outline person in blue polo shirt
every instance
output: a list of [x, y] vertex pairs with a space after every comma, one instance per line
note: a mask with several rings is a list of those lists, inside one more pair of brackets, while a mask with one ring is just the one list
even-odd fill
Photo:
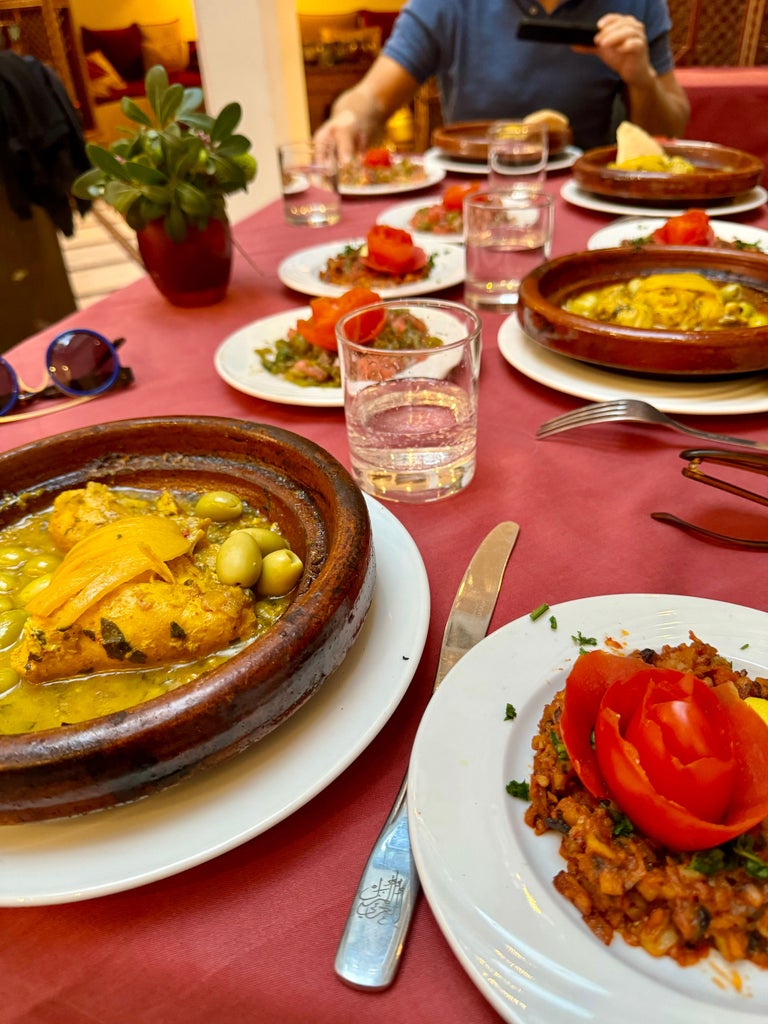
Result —
[[[316, 132], [316, 138], [334, 137], [342, 161], [371, 142], [391, 115], [410, 100], [420, 85], [434, 75], [437, 79], [444, 123], [484, 119], [521, 118], [544, 107], [558, 110], [570, 120], [574, 143], [584, 149], [615, 142], [613, 132], [616, 100], [622, 101], [627, 118], [653, 135], [682, 137], [690, 114], [688, 99], [676, 78], [669, 39], [670, 19], [666, 0], [464, 0], [410, 0], [400, 12], [391, 35], [362, 81], [336, 99], [330, 117]], [[593, 48], [518, 39], [516, 30], [522, 17], [554, 18], [598, 25]]]

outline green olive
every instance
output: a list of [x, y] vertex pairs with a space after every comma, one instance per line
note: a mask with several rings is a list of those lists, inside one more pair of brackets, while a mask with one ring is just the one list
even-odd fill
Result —
[[20, 606], [25, 607], [34, 596], [43, 590], [49, 585], [51, 577], [51, 573], [46, 573], [31, 580], [22, 587], [17, 596], [18, 602]]
[[737, 283], [733, 282], [720, 287], [719, 292], [721, 297], [724, 302], [739, 300], [741, 296], [741, 286]]
[[252, 587], [259, 578], [262, 568], [262, 556], [258, 543], [246, 530], [238, 530], [229, 535], [219, 548], [216, 561], [216, 571], [220, 581], [225, 584]]
[[29, 552], [19, 545], [0, 545], [0, 568], [7, 569], [15, 569], [21, 567], [29, 556]]
[[0, 668], [0, 696], [5, 694], [19, 684], [20, 678], [16, 672], [9, 667], [4, 668]]
[[209, 518], [215, 522], [230, 522], [235, 520], [243, 514], [243, 502], [234, 494], [224, 490], [215, 490], [203, 493], [197, 501], [194, 508], [194, 513], [200, 517]]
[[9, 572], [0, 571], [0, 594], [7, 594], [15, 590], [18, 585], [18, 578], [13, 574]]
[[247, 527], [243, 530], [253, 536], [260, 548], [262, 555], [266, 555], [270, 552], [286, 548], [290, 546], [287, 540], [278, 533], [267, 528], [261, 527]]
[[62, 560], [62, 556], [54, 553], [41, 553], [32, 557], [25, 563], [24, 569], [26, 576], [37, 576], [44, 573], [49, 574], [59, 565]]
[[17, 608], [6, 611], [0, 614], [0, 649], [5, 649], [16, 643], [20, 636], [28, 614], [24, 609]]
[[750, 327], [763, 327], [768, 325], [768, 314], [757, 312], [749, 318], [748, 325]]
[[256, 586], [257, 593], [263, 596], [277, 597], [286, 595], [297, 583], [303, 571], [303, 562], [294, 552], [288, 549], [280, 549], [264, 556], [262, 566], [261, 575]]

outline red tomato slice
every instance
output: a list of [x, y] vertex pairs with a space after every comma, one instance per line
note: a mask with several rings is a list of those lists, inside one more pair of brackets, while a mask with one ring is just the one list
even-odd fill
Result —
[[464, 198], [480, 189], [480, 182], [472, 182], [468, 184], [455, 184], [447, 187], [443, 195], [442, 204], [447, 210], [462, 210]]
[[[732, 795], [736, 774], [729, 723], [712, 688], [692, 675], [669, 670], [646, 668], [630, 678], [614, 684], [606, 691], [598, 718], [608, 709], [617, 715], [624, 739], [633, 747], [652, 790], [653, 799], [659, 796], [672, 800], [698, 817], [713, 822], [721, 821]], [[625, 805], [620, 782], [605, 775], [608, 785], [625, 812], [634, 821], [632, 810]], [[603, 747], [597, 746], [598, 761], [602, 764]]]
[[331, 351], [337, 351], [337, 341], [335, 331], [336, 324], [341, 317], [352, 310], [381, 301], [378, 293], [363, 287], [354, 287], [338, 298], [324, 297], [315, 298], [310, 303], [312, 314], [311, 320], [297, 320], [297, 330], [310, 343]]
[[376, 309], [364, 310], [350, 319], [346, 326], [346, 334], [350, 340], [359, 344], [366, 344], [374, 339], [381, 333], [386, 321], [386, 313], [384, 309]]
[[691, 209], [680, 215], [670, 218], [663, 226], [652, 233], [653, 240], [661, 244], [678, 245], [709, 246], [715, 243], [715, 234], [710, 225], [708, 215], [701, 209]]
[[586, 788], [597, 798], [606, 799], [609, 795], [599, 768], [595, 751], [592, 745], [592, 735], [600, 704], [608, 686], [617, 679], [627, 678], [646, 666], [642, 660], [616, 655], [600, 650], [595, 650], [580, 656], [575, 663], [567, 679], [563, 710], [560, 723], [562, 738], [573, 766]]
[[412, 272], [421, 269], [426, 265], [427, 257], [423, 249], [413, 245], [412, 236], [406, 231], [385, 225], [377, 225], [369, 231], [367, 238], [368, 255], [363, 258], [363, 263], [370, 268], [382, 273], [401, 274]]
[[362, 165], [369, 167], [390, 167], [392, 162], [390, 151], [385, 148], [373, 148], [366, 151], [362, 157]]

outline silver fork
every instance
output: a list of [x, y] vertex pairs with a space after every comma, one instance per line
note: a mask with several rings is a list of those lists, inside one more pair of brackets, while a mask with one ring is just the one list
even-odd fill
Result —
[[694, 437], [718, 443], [741, 446], [768, 451], [768, 445], [754, 440], [699, 430], [677, 421], [644, 401], [632, 399], [618, 399], [585, 406], [562, 415], [541, 425], [537, 430], [536, 437], [540, 439], [550, 437], [563, 431], [596, 423], [618, 421], [628, 421], [645, 422], [664, 426]]

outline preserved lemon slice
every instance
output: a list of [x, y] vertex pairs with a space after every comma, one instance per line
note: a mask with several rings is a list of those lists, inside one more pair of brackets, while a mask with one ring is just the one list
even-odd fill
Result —
[[645, 291], [665, 289], [677, 289], [715, 294], [719, 294], [716, 286], [708, 279], [701, 275], [691, 272], [683, 272], [679, 273], [671, 273], [655, 274], [642, 279], [637, 291]]
[[91, 532], [73, 547], [53, 573], [48, 587], [33, 596], [25, 607], [31, 614], [42, 617], [54, 616], [54, 625], [59, 628], [66, 628], [101, 598], [122, 584], [145, 573], [151, 573], [172, 582], [174, 577], [165, 563], [190, 551], [192, 543], [172, 519], [162, 516], [138, 516], [118, 519]]

